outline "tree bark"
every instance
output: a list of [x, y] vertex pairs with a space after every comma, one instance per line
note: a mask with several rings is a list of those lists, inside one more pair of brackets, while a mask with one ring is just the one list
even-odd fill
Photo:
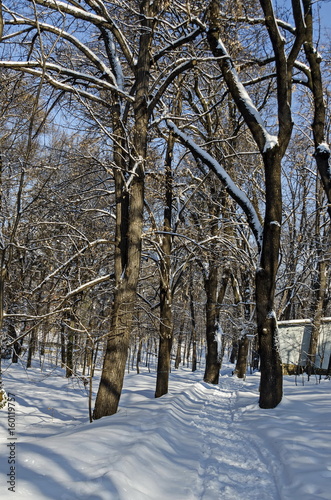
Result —
[[158, 357], [157, 376], [155, 398], [160, 397], [168, 392], [168, 387], [171, 359], [171, 352], [173, 340], [172, 294], [171, 272], [172, 272], [171, 260], [172, 244], [172, 220], [173, 186], [172, 161], [174, 142], [174, 135], [170, 132], [168, 141], [166, 157], [165, 178], [165, 204], [162, 242], [161, 247], [162, 253], [160, 263], [160, 335]]
[[177, 341], [177, 346], [175, 362], [175, 369], [178, 369], [180, 364], [182, 360], [182, 345], [183, 333], [185, 322], [185, 320], [182, 320], [180, 327], [180, 328]]
[[168, 392], [168, 385], [171, 360], [171, 353], [173, 337], [172, 312], [172, 296], [170, 288], [161, 290], [160, 313], [160, 335], [158, 355], [157, 376], [155, 396], [156, 398], [160, 397]]
[[243, 314], [242, 314], [245, 319], [246, 324], [244, 328], [244, 331], [238, 343], [238, 352], [237, 361], [236, 365], [235, 372], [238, 378], [245, 378], [248, 362], [247, 358], [249, 350], [249, 342], [247, 326], [251, 319], [250, 291], [250, 283], [249, 276], [247, 272], [243, 272], [241, 275], [241, 291], [237, 285], [238, 290], [237, 293], [239, 295], [239, 299], [242, 303]]
[[[330, 157], [330, 149], [325, 140], [326, 116], [326, 106], [324, 96], [325, 92], [323, 87], [323, 83], [321, 69], [321, 57], [319, 53], [316, 49], [313, 42], [313, 31], [312, 0], [304, 0], [303, 3], [306, 39], [304, 45], [305, 53], [310, 69], [310, 74], [308, 74], [308, 86], [313, 94], [314, 114], [312, 125], [314, 140], [315, 151], [314, 156], [318, 170], [328, 202], [328, 214], [331, 219], [331, 175], [329, 163]], [[298, 14], [295, 18], [297, 26], [300, 21], [300, 17]]]
[[[219, 283], [220, 265], [215, 261], [213, 254], [209, 260], [208, 276], [204, 279], [204, 285], [206, 296], [206, 361], [204, 377], [205, 382], [213, 384], [218, 384], [219, 380], [219, 374], [221, 366], [222, 354], [219, 350], [219, 345], [217, 341], [217, 333], [219, 325], [220, 306], [223, 302], [229, 278], [229, 269], [224, 269], [220, 285]], [[211, 192], [212, 196], [209, 205], [209, 211], [212, 217], [211, 228], [211, 234], [213, 237], [218, 235], [219, 231], [218, 226], [218, 222], [221, 211], [221, 204], [224, 211], [227, 207], [227, 195], [224, 193], [222, 204], [214, 202], [218, 197], [216, 190], [212, 188]], [[213, 243], [211, 248], [215, 250], [218, 243]], [[229, 231], [225, 228], [225, 232]], [[225, 255], [228, 252], [224, 251]]]
[[317, 265], [316, 274], [313, 280], [312, 289], [313, 287], [313, 300], [311, 312], [312, 314], [312, 328], [309, 348], [307, 360], [307, 372], [309, 376], [316, 371], [316, 359], [318, 343], [325, 304], [325, 298], [327, 294], [328, 278], [328, 272], [330, 261], [330, 254], [331, 232], [329, 226], [325, 230], [325, 235], [321, 234], [321, 209], [323, 205], [324, 198], [320, 184], [320, 180], [317, 178], [316, 198], [315, 241], [316, 241]]
[[[292, 75], [293, 65], [305, 39], [304, 23], [298, 24], [293, 44], [287, 56], [284, 46], [284, 40], [279, 30], [271, 0], [259, 0], [264, 13], [265, 23], [273, 50], [275, 59], [277, 92], [278, 136], [270, 136], [264, 126], [263, 120], [239, 79], [232, 60], [223, 43], [221, 37], [220, 0], [210, 1], [208, 41], [213, 54], [217, 57], [222, 74], [229, 91], [253, 137], [258, 147], [264, 163], [265, 185], [265, 209], [263, 229], [263, 239], [260, 254], [260, 264], [256, 274], [256, 304], [261, 376], [260, 407], [265, 408], [274, 408], [282, 400], [282, 368], [278, 345], [278, 332], [277, 321], [274, 309], [275, 287], [279, 255], [282, 207], [281, 178], [281, 161], [286, 151], [291, 135], [293, 126], [291, 111]], [[293, 2], [293, 11], [299, 6]]]
[[275, 290], [279, 256], [282, 209], [281, 182], [281, 156], [278, 147], [274, 147], [266, 152], [263, 156], [266, 175], [266, 201], [263, 240], [260, 262], [260, 266], [256, 274], [256, 305], [259, 346], [261, 379], [260, 390], [260, 408], [275, 408], [282, 399], [282, 388], [283, 384], [281, 360], [278, 343], [278, 329], [276, 315], [274, 310]]
[[218, 351], [218, 345], [216, 336], [218, 325], [218, 307], [217, 303], [218, 293], [217, 289], [218, 283], [218, 276], [217, 267], [210, 266], [208, 278], [205, 281], [206, 303], [206, 340], [207, 344], [206, 349], [206, 362], [204, 376], [204, 381], [213, 384], [218, 384], [219, 380], [220, 362], [220, 354]]
[[191, 323], [191, 332], [192, 354], [192, 371], [196, 371], [197, 367], [197, 340], [196, 323], [194, 306], [193, 285], [193, 278], [191, 273], [190, 295], [190, 301]]
[[[119, 242], [121, 265], [115, 268], [117, 286], [115, 291], [111, 322], [111, 330], [108, 337], [101, 378], [94, 409], [93, 418], [98, 419], [104, 416], [113, 414], [117, 411], [123, 384], [127, 357], [140, 268], [144, 201], [144, 173], [147, 150], [147, 137], [149, 116], [147, 96], [148, 98], [151, 59], [150, 52], [154, 31], [154, 26], [157, 20], [157, 13], [162, 7], [164, 2], [143, 0], [140, 4], [141, 24], [141, 30], [136, 68], [134, 115], [133, 141], [130, 158], [129, 171], [131, 178], [128, 195], [124, 197], [124, 203], [128, 203], [128, 208], [123, 211], [127, 220], [122, 219], [119, 234]], [[117, 216], [123, 213], [120, 203], [117, 207]], [[124, 251], [122, 246], [123, 238], [125, 238]]]

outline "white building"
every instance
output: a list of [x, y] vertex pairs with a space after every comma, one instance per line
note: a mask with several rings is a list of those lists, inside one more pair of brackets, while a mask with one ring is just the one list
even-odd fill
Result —
[[[306, 364], [312, 329], [312, 320], [306, 319], [302, 320], [278, 321], [280, 352], [283, 364], [286, 365], [305, 366]], [[322, 321], [318, 344], [315, 364], [316, 368], [328, 369], [331, 352], [331, 318], [323, 318]]]

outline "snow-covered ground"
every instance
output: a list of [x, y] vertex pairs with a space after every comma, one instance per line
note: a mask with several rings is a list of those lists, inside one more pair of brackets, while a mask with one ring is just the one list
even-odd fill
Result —
[[[5, 389], [15, 400], [10, 403], [16, 415], [6, 407], [0, 411], [0, 499], [111, 500], [300, 500], [331, 499], [331, 381], [322, 379], [319, 383], [314, 377], [308, 384], [306, 378], [285, 377], [285, 395], [282, 403], [275, 410], [262, 410], [257, 406], [259, 374], [249, 375], [244, 382], [232, 377], [230, 368], [223, 369], [219, 387], [202, 383], [202, 373], [181, 369], [171, 374], [170, 393], [160, 399], [154, 400], [155, 373], [127, 374], [119, 413], [92, 423], [88, 423], [87, 394], [83, 384], [76, 379], [67, 381], [60, 369], [31, 369], [27, 372], [20, 366], [11, 365], [3, 374]], [[16, 460], [14, 466], [8, 462], [12, 459]], [[15, 491], [10, 491], [11, 480]]]

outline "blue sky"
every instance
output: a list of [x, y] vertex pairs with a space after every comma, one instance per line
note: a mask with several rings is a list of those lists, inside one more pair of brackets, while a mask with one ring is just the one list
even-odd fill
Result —
[[317, 3], [319, 6], [321, 18], [322, 23], [325, 28], [331, 29], [331, 0], [319, 0]]

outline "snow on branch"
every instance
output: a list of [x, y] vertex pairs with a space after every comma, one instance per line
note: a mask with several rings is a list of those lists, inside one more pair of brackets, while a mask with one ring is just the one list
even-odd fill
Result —
[[[15, 18], [15, 21], [11, 20], [6, 22], [6, 24], [18, 26], [19, 25], [29, 25], [43, 31], [43, 32], [47, 31], [56, 35], [60, 39], [64, 39], [68, 41], [77, 48], [80, 52], [86, 56], [89, 61], [104, 75], [108, 77], [112, 82], [114, 86], [118, 86], [121, 90], [122, 88], [121, 81], [117, 78], [103, 61], [99, 58], [97, 54], [93, 51], [84, 43], [72, 34], [69, 33], [61, 28], [50, 24], [38, 22], [36, 20], [23, 18]], [[9, 37], [13, 37], [12, 33]]]
[[[232, 71], [233, 82], [237, 90], [236, 94], [239, 98], [240, 105], [238, 107], [241, 112], [245, 117], [245, 113], [242, 112], [244, 108], [248, 114], [253, 117], [257, 124], [259, 125], [265, 139], [264, 147], [263, 148], [263, 152], [274, 147], [278, 142], [278, 138], [268, 133], [265, 127], [264, 122], [259, 112], [256, 107], [253, 103], [251, 98], [247, 92], [243, 84], [239, 79], [237, 72], [233, 66]], [[220, 49], [225, 56], [230, 57], [221, 40], [219, 38], [218, 42], [217, 49]]]
[[122, 31], [117, 26], [109, 12], [102, 4], [100, 5], [103, 15], [98, 15], [93, 12], [85, 10], [82, 6], [77, 6], [58, 0], [34, 0], [34, 3], [54, 10], [63, 14], [68, 14], [74, 17], [74, 18], [84, 20], [93, 24], [99, 28], [101, 27], [108, 28], [113, 34], [120, 47], [125, 57], [132, 70], [134, 67], [134, 58], [127, 41]]
[[222, 71], [223, 77], [234, 100], [239, 111], [242, 115], [253, 136], [254, 139], [258, 146], [261, 153], [266, 153], [269, 149], [273, 149], [278, 143], [278, 137], [270, 134], [267, 130], [261, 115], [254, 104], [251, 98], [247, 92], [243, 84], [240, 80], [231, 57], [229, 54], [220, 37], [217, 29], [211, 27], [208, 33], [208, 40], [214, 56], [218, 58], [218, 63]]
[[63, 303], [70, 298], [81, 293], [82, 292], [86, 290], [94, 287], [99, 284], [114, 278], [114, 274], [106, 274], [108, 275], [101, 276], [95, 279], [88, 282], [84, 283], [78, 287], [76, 289], [72, 290], [65, 295], [62, 301], [62, 303]]
[[45, 71], [51, 71], [60, 75], [64, 75], [76, 82], [84, 83], [87, 82], [99, 87], [116, 92], [130, 101], [133, 102], [134, 98], [105, 80], [86, 73], [83, 73], [73, 70], [64, 67], [56, 64], [46, 62], [42, 63], [38, 61], [12, 61], [0, 60], [0, 67], [4, 67], [21, 71], [45, 78], [55, 87], [66, 91], [75, 92], [78, 94], [82, 94], [86, 97], [96, 100], [96, 96], [85, 91], [81, 91], [79, 88], [73, 87], [66, 82], [55, 80], [49, 73], [45, 73]]
[[235, 200], [245, 213], [247, 220], [256, 240], [259, 250], [261, 250], [263, 229], [256, 211], [253, 205], [245, 193], [239, 188], [235, 184], [230, 176], [220, 164], [208, 153], [199, 146], [186, 134], [175, 125], [171, 120], [167, 120], [167, 125], [180, 140], [190, 151], [196, 159], [198, 159], [206, 165], [209, 169], [213, 171], [222, 182], [230, 196]]
[[329, 143], [323, 142], [316, 147], [316, 154], [323, 155], [329, 157], [331, 153], [330, 152], [330, 148], [328, 144]]

